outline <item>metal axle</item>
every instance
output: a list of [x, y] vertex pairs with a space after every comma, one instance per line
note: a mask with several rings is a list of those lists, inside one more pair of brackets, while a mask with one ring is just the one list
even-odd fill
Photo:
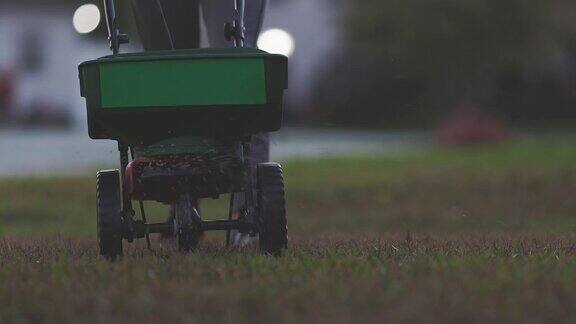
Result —
[[[141, 221], [135, 221], [134, 226], [135, 234], [136, 238], [144, 238], [147, 232], [150, 234], [163, 234], [174, 235], [174, 224], [170, 222], [162, 223], [152, 223], [146, 224]], [[209, 231], [232, 230], [237, 230], [250, 225], [237, 220], [215, 220], [213, 221], [202, 221], [200, 228], [201, 231]]]

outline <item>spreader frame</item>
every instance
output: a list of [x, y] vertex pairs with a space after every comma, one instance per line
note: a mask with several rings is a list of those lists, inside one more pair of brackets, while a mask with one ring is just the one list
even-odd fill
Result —
[[[82, 63], [79, 67], [81, 94], [86, 99], [89, 136], [94, 139], [112, 139], [118, 142], [120, 169], [101, 171], [97, 175], [98, 207], [97, 212], [100, 255], [113, 260], [122, 254], [122, 242], [145, 237], [151, 249], [150, 234], [161, 234], [175, 237], [179, 251], [186, 252], [195, 248], [202, 231], [227, 230], [226, 243], [230, 244], [231, 230], [253, 237], [260, 235], [260, 250], [264, 253], [277, 255], [286, 248], [287, 241], [284, 186], [281, 165], [274, 163], [260, 163], [256, 165], [250, 161], [252, 136], [256, 133], [279, 130], [282, 120], [282, 102], [284, 91], [287, 87], [287, 57], [244, 47], [244, 0], [234, 0], [235, 7], [233, 21], [225, 25], [224, 36], [234, 42], [235, 48], [217, 49], [198, 49], [119, 54], [120, 45], [128, 42], [128, 36], [119, 32], [117, 25], [113, 0], [103, 0], [112, 55]], [[227, 193], [232, 194], [228, 219], [206, 221], [202, 219], [194, 202], [201, 198], [210, 197], [214, 198]], [[148, 223], [143, 200], [152, 200], [170, 204], [175, 211], [172, 220], [164, 223]], [[147, 172], [152, 168], [152, 174], [166, 180], [177, 197], [158, 194], [142, 183], [147, 179], [142, 172], [135, 176], [143, 162]], [[233, 215], [234, 194], [243, 192], [244, 206]], [[141, 219], [136, 219], [132, 200], [138, 200]], [[199, 174], [192, 168], [198, 157], [204, 167]], [[147, 192], [141, 196], [131, 189], [136, 188], [134, 180]], [[225, 158], [215, 165], [208, 159], [216, 151], [216, 156]], [[213, 187], [222, 174], [235, 176], [222, 178], [225, 185]], [[191, 137], [205, 139], [208, 144], [200, 145]], [[221, 162], [230, 157], [240, 165]], [[179, 146], [178, 138], [186, 138], [185, 146]], [[137, 153], [145, 157], [138, 161]]]

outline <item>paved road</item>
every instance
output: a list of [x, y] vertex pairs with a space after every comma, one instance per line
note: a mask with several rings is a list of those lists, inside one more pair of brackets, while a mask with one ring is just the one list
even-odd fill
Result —
[[[81, 174], [85, 172], [92, 171], [99, 167], [106, 167], [115, 166], [117, 159], [116, 142], [103, 140], [90, 140], [85, 132], [76, 131], [20, 130], [0, 130], [0, 176], [42, 176], [72, 174]], [[297, 128], [287, 128], [273, 135], [272, 142], [272, 156], [274, 160], [283, 161], [288, 159], [303, 158], [314, 158], [326, 156], [372, 154], [400, 154], [416, 151], [425, 147], [427, 143], [427, 134], [403, 132], [384, 132], [337, 130], [328, 130]]]

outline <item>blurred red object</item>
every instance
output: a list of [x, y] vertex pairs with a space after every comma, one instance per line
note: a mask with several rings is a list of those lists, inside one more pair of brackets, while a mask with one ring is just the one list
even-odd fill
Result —
[[450, 117], [440, 124], [438, 129], [437, 138], [440, 145], [453, 147], [474, 146], [489, 144], [495, 144], [503, 142], [511, 138], [511, 134], [507, 128], [504, 122], [492, 116], [476, 112], [472, 112], [468, 111], [459, 113]]
[[15, 88], [15, 83], [14, 76], [11, 72], [7, 71], [2, 71], [0, 74], [0, 119], [7, 117], [10, 112]]

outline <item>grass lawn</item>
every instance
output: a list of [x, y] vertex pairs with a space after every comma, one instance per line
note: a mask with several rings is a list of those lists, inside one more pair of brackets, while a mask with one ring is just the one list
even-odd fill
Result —
[[[208, 235], [197, 253], [180, 255], [169, 242], [154, 241], [154, 252], [147, 251], [143, 242], [127, 246], [125, 258], [112, 264], [98, 258], [95, 240], [95, 187], [94, 178], [6, 179], [0, 181], [0, 322], [137, 322], [158, 320], [182, 322], [384, 322], [475, 322], [498, 321], [531, 322], [572, 322], [576, 320], [576, 244], [576, 199], [576, 136], [520, 140], [503, 146], [474, 149], [436, 150], [398, 157], [370, 156], [285, 162], [291, 248], [281, 259], [260, 256], [252, 249], [230, 251], [224, 248], [222, 233]], [[227, 199], [203, 201], [202, 208], [204, 215], [226, 215]], [[166, 207], [148, 203], [149, 214], [159, 221], [166, 216]]]

